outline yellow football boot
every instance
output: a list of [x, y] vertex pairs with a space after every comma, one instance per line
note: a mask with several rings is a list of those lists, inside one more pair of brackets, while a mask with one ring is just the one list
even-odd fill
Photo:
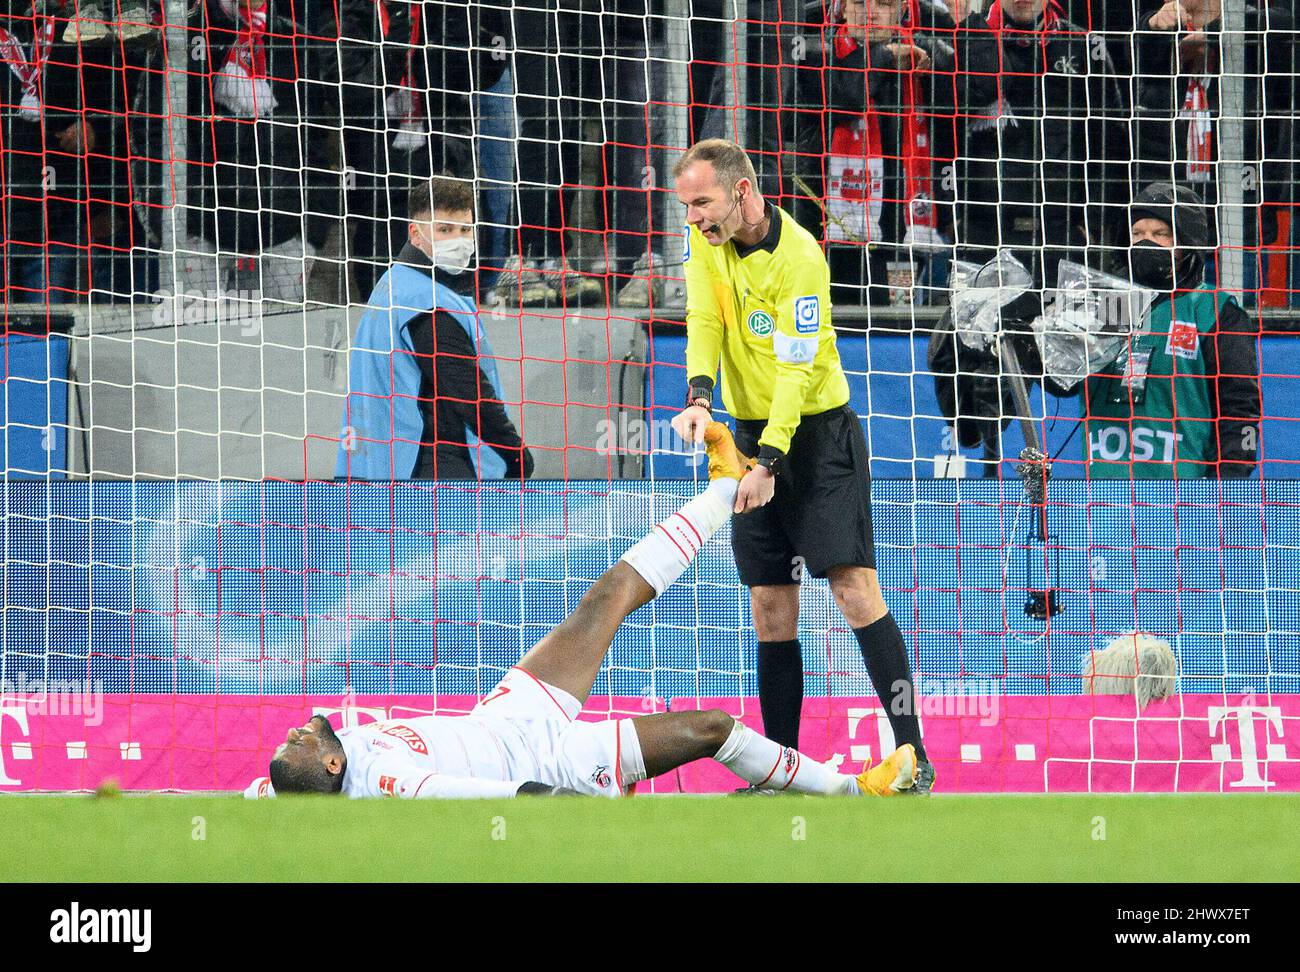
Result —
[[713, 421], [708, 424], [705, 430], [704, 439], [709, 462], [708, 469], [708, 476], [711, 481], [726, 478], [739, 480], [754, 467], [754, 460], [745, 456], [737, 449], [729, 427], [724, 423]]
[[886, 797], [905, 792], [914, 786], [917, 775], [917, 760], [914, 747], [910, 744], [905, 744], [895, 750], [879, 764], [863, 771], [857, 778], [858, 786], [865, 795]]

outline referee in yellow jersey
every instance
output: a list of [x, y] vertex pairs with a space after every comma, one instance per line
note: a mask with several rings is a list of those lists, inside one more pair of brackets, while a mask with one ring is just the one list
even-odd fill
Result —
[[913, 744], [918, 758], [917, 792], [929, 793], [935, 777], [920, 736], [911, 671], [905, 641], [883, 599], [875, 569], [870, 502], [868, 452], [861, 424], [852, 409], [831, 321], [829, 266], [816, 239], [757, 191], [755, 168], [740, 145], [710, 138], [691, 147], [674, 166], [677, 196], [686, 208], [685, 252], [688, 400], [672, 425], [686, 440], [700, 442], [711, 415], [715, 378], [721, 363], [723, 401], [737, 421], [736, 442], [741, 451], [758, 459], [758, 465], [740, 481], [731, 536], [739, 575], [749, 590], [758, 644], [757, 673], [765, 735], [783, 745], [797, 748], [803, 692], [803, 667], [798, 634], [799, 588], [803, 570], [828, 579], [835, 599], [858, 641], [871, 681], [889, 717], [897, 745]]

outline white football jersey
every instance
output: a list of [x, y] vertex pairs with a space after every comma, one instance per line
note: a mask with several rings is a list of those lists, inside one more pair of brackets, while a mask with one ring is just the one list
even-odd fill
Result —
[[[615, 797], [630, 792], [645, 773], [636, 732], [631, 720], [577, 721], [582, 705], [574, 696], [518, 667], [511, 669], [470, 714], [461, 716], [419, 716], [365, 724], [336, 730], [347, 760], [341, 790], [348, 797], [451, 798], [513, 797], [524, 782], [536, 782], [594, 796]], [[268, 777], [259, 777], [244, 792], [252, 799], [275, 796]]]
[[465, 716], [425, 716], [371, 723], [336, 731], [347, 758], [342, 791], [348, 797], [451, 798], [510, 797], [523, 782], [537, 779], [538, 769], [531, 747], [514, 726], [502, 720], [484, 720], [469, 714]]

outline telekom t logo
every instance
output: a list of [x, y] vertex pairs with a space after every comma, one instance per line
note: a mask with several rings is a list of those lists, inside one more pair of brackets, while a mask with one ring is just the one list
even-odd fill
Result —
[[[1270, 788], [1275, 784], [1260, 775], [1260, 761], [1255, 732], [1255, 713], [1263, 716], [1269, 728], [1274, 729], [1279, 740], [1284, 734], [1284, 725], [1280, 707], [1244, 706], [1210, 707], [1207, 713], [1210, 737], [1217, 737], [1220, 724], [1224, 724], [1224, 735], [1226, 740], [1229, 717], [1235, 717], [1243, 771], [1243, 778], [1228, 785], [1233, 788], [1257, 787]], [[1227, 741], [1210, 745], [1211, 760], [1225, 763], [1232, 760], [1232, 745]], [[1280, 742], [1266, 744], [1265, 761], [1282, 761], [1286, 759], [1285, 746]]]
[[13, 719], [25, 735], [30, 732], [28, 722], [27, 711], [25, 705], [20, 704], [16, 706], [0, 706], [0, 786], [19, 786], [22, 781], [8, 778], [4, 761], [3, 732], [5, 717]]
[[337, 707], [329, 707], [319, 706], [313, 707], [312, 716], [319, 715], [324, 717], [328, 720], [331, 716], [339, 716], [342, 724], [341, 728], [348, 728], [360, 725], [366, 722], [383, 721], [387, 719], [387, 710], [382, 707], [367, 707], [354, 705], [354, 700], [351, 704], [345, 699], [344, 705]]

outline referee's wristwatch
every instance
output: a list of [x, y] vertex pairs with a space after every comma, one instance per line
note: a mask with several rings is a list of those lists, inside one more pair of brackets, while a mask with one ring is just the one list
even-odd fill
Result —
[[786, 458], [785, 454], [773, 446], [765, 445], [760, 448], [759, 453], [755, 461], [756, 466], [766, 467], [775, 478], [784, 473]]
[[713, 382], [706, 377], [701, 376], [691, 379], [686, 402], [686, 407], [700, 407], [712, 414], [712, 406]]

